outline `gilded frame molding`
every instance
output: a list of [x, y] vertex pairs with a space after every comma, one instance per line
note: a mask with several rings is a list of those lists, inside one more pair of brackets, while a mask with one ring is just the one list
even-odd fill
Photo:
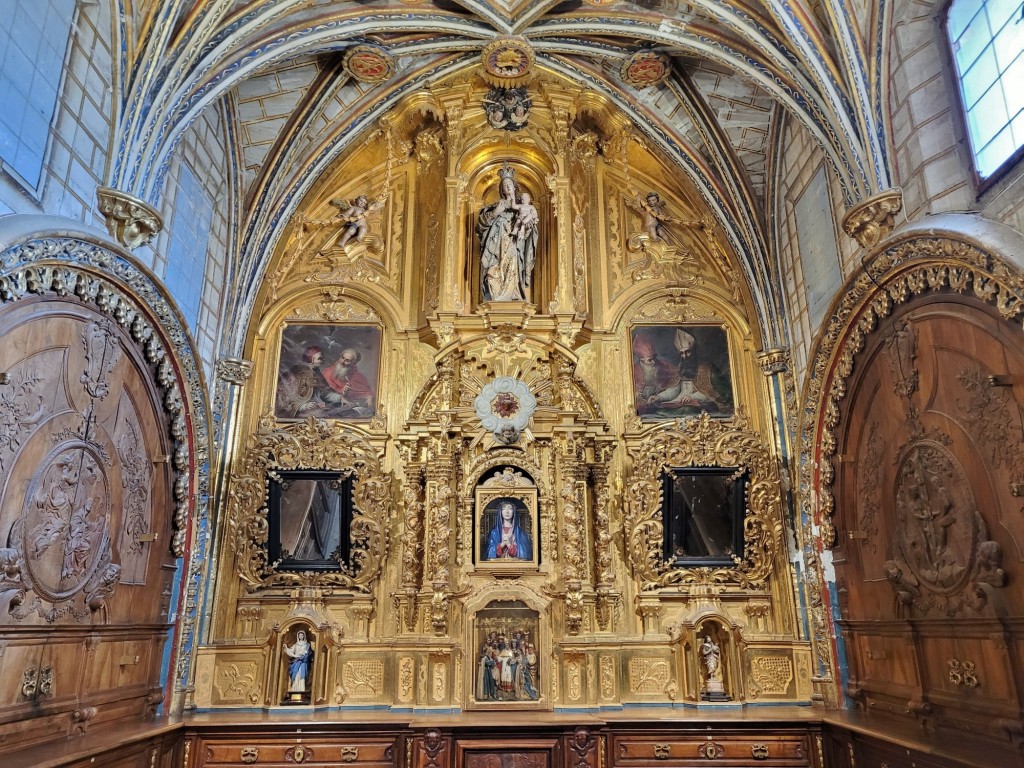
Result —
[[[392, 474], [381, 469], [377, 451], [363, 434], [351, 426], [334, 427], [326, 421], [310, 417], [304, 421], [278, 426], [270, 413], [261, 418], [258, 430], [251, 436], [236, 473], [231, 477], [226, 519], [230, 541], [236, 556], [236, 571], [251, 591], [278, 586], [337, 586], [368, 593], [379, 575], [388, 550], [391, 524], [388, 509]], [[354, 504], [350, 535], [350, 566], [339, 571], [299, 572], [276, 571], [268, 560], [268, 532], [269, 472], [295, 469], [326, 469], [352, 472]]]
[[[776, 550], [782, 534], [781, 485], [777, 464], [768, 446], [756, 432], [750, 430], [740, 408], [735, 420], [729, 423], [713, 419], [706, 414], [655, 426], [629, 448], [633, 469], [624, 488], [625, 555], [633, 574], [641, 582], [641, 590], [648, 591], [667, 586], [734, 584], [742, 588], [764, 588], [773, 568]], [[734, 565], [714, 566], [671, 567], [664, 557], [662, 511], [663, 495], [662, 474], [667, 467], [717, 467], [741, 467], [749, 473], [743, 527], [744, 550], [742, 556], [734, 556]]]

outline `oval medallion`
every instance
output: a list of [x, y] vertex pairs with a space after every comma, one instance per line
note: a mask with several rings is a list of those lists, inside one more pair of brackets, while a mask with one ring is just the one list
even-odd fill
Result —
[[25, 503], [22, 532], [25, 562], [35, 589], [46, 598], [54, 601], [67, 599], [82, 589], [96, 571], [106, 547], [110, 493], [103, 460], [89, 444], [79, 441], [67, 441], [54, 448], [42, 462], [32, 479]]

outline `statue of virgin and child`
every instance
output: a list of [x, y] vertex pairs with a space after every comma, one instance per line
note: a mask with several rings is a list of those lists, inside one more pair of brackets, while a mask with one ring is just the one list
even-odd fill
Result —
[[481, 284], [483, 300], [496, 302], [529, 301], [531, 280], [537, 248], [539, 215], [528, 192], [520, 191], [515, 179], [514, 170], [505, 162], [499, 172], [499, 201], [480, 209], [475, 230], [480, 238], [481, 256]]

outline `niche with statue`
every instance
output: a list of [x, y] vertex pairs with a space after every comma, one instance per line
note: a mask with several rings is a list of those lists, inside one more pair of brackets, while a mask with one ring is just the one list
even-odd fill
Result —
[[280, 703], [293, 705], [310, 704], [311, 700], [314, 664], [316, 659], [315, 646], [316, 636], [311, 627], [302, 623], [294, 625], [283, 638], [281, 645], [281, 667], [284, 673], [283, 693]]

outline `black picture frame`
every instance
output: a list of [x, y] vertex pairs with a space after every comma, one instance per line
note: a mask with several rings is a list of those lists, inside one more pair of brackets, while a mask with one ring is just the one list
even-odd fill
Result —
[[663, 475], [662, 506], [665, 560], [674, 567], [734, 565], [735, 558], [743, 556], [747, 485], [749, 481], [749, 472], [743, 467], [667, 467]]
[[332, 470], [278, 470], [268, 474], [268, 561], [273, 569], [279, 571], [339, 571], [349, 565], [351, 545], [351, 525], [353, 513], [353, 479], [351, 473]]

